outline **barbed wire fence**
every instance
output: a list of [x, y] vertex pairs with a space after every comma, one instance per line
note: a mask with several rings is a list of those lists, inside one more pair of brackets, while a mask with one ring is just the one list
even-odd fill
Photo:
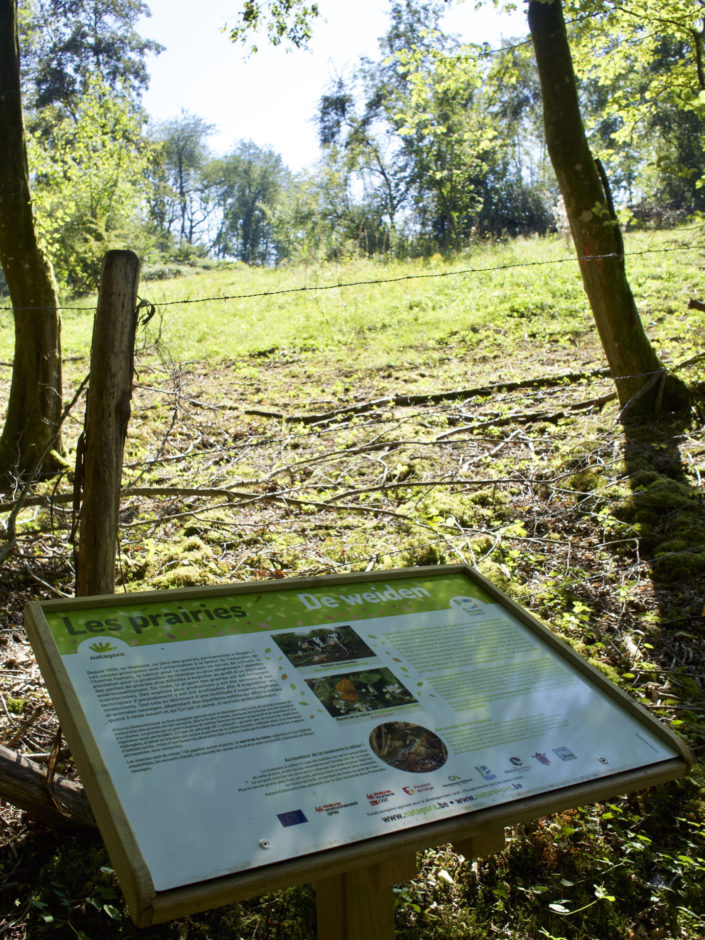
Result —
[[[449, 271], [415, 273], [390, 277], [348, 281], [339, 281], [328, 284], [304, 285], [288, 288], [169, 300], [152, 304], [148, 301], [141, 301], [144, 305], [155, 308], [245, 300], [311, 292], [317, 292], [371, 286], [378, 286], [408, 281], [449, 278], [463, 276], [480, 275], [503, 272], [515, 269], [542, 267], [567, 264], [586, 264], [608, 260], [619, 260], [637, 257], [695, 250], [695, 246], [678, 245], [644, 249], [623, 254], [611, 253], [582, 256], [576, 259], [575, 255], [559, 258], [530, 261], [517, 261], [496, 265], [465, 267]], [[61, 304], [56, 307], [38, 306], [25, 306], [5, 304], [0, 306], [0, 311], [10, 312], [15, 311], [49, 309], [58, 311], [93, 312], [94, 306]]]
[[[217, 396], [206, 380], [207, 365], [175, 361], [164, 346], [146, 341], [139, 355], [123, 478], [118, 563], [119, 590], [154, 589], [457, 562], [473, 564], [569, 638], [576, 629], [594, 633], [597, 655], [636, 671], [651, 637], [638, 622], [659, 606], [639, 530], [622, 512], [633, 500], [622, 435], [609, 408], [616, 394], [607, 369], [550, 369], [511, 381], [478, 375], [476, 384], [417, 393], [377, 387], [378, 374], [359, 386], [360, 401], [316, 400], [304, 407], [274, 408], [255, 400], [254, 386], [234, 388], [224, 376]], [[44, 596], [73, 594], [72, 554], [68, 540], [72, 518], [71, 473], [41, 485], [0, 504], [0, 513], [15, 519], [13, 548], [4, 561], [5, 576]], [[705, 450], [701, 421], [680, 435], [679, 448], [691, 482], [679, 497], [702, 501]], [[267, 356], [256, 359], [267, 388], [304, 381], [293, 358]], [[673, 640], [668, 650], [678, 668], [696, 677], [702, 658], [691, 640]], [[415, 279], [411, 276], [304, 287], [300, 290], [334, 289]], [[634, 686], [645, 701], [666, 691], [646, 673]], [[8, 674], [6, 694], [16, 697], [33, 678]], [[670, 366], [695, 377], [705, 352]], [[705, 552], [705, 546], [692, 542], [672, 561], [688, 563]], [[253, 294], [233, 294], [226, 297], [189, 299], [189, 303], [220, 301], [232, 304]], [[676, 634], [690, 636], [694, 614], [683, 614]], [[10, 610], [7, 634], [21, 621], [21, 604]], [[38, 733], [46, 711], [33, 718], [33, 731], [49, 740], [52, 726]], [[490, 269], [477, 267], [440, 274], [479, 276]], [[64, 420], [78, 421], [80, 392]], [[141, 315], [161, 306], [144, 300]], [[257, 298], [294, 291], [256, 291]], [[536, 266], [515, 262], [497, 269]], [[353, 362], [348, 377], [358, 376]]]
[[[239, 536], [268, 526], [282, 534], [295, 515], [298, 521], [287, 530], [301, 552], [301, 520], [316, 514], [321, 530], [305, 573], [453, 559], [477, 564], [497, 557], [501, 566], [509, 544], [534, 551], [557, 551], [557, 539], [526, 530], [497, 510], [500, 492], [524, 496], [527, 507], [538, 503], [547, 491], [557, 498], [589, 503], [592, 496], [560, 481], [565, 474], [549, 472], [547, 427], [601, 409], [615, 397], [605, 368], [417, 395], [399, 393], [322, 412], [290, 413], [255, 407], [240, 409], [203, 400], [189, 390], [189, 369], [165, 357], [158, 368], [168, 379], [167, 387], [140, 378], [134, 392], [139, 397], [170, 403], [158, 440], [149, 443], [150, 455], [125, 465], [121, 551], [124, 589], [144, 568], [138, 557], [145, 544], [172, 537], [182, 525], [187, 539], [221, 534], [233, 576], [244, 569], [259, 577], [301, 570], [291, 551], [254, 550], [249, 559]], [[140, 301], [150, 314], [161, 307], [218, 302], [467, 275], [576, 262], [573, 256], [559, 259], [469, 267], [453, 270], [162, 302]], [[382, 519], [391, 530], [372, 549], [355, 536], [334, 558], [327, 552], [328, 532], [338, 533], [341, 517], [356, 517], [358, 529], [372, 528]], [[497, 524], [469, 524], [456, 504], [458, 497], [480, 504], [489, 491]], [[53, 494], [33, 496], [35, 508], [49, 509], [55, 522], [64, 514], [70, 498], [58, 486]], [[482, 468], [506, 451], [520, 471], [512, 474], [468, 476], [469, 467]], [[152, 575], [166, 583], [175, 568], [198, 569], [190, 556], [169, 559]], [[566, 394], [579, 383], [597, 383], [597, 393], [577, 402]], [[615, 449], [609, 433], [588, 458], [605, 465], [604, 449]], [[642, 255], [694, 249], [681, 245], [633, 252]], [[216, 573], [183, 570], [176, 577], [182, 582]], [[560, 541], [563, 553], [576, 558], [571, 539]], [[0, 506], [2, 512], [14, 512], [16, 503], [10, 500]], [[151, 516], [141, 517], [147, 502], [155, 507]], [[679, 364], [690, 369], [702, 356]], [[583, 263], [616, 256], [583, 257]], [[235, 427], [237, 442], [225, 440]], [[246, 476], [232, 471], [250, 465]], [[521, 408], [516, 407], [516, 394], [522, 394]], [[274, 434], [265, 426], [276, 421]], [[144, 410], [138, 402], [135, 417]]]

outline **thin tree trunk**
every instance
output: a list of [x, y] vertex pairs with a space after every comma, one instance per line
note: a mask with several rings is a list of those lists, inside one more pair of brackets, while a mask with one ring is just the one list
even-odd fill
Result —
[[681, 410], [689, 406], [689, 394], [684, 384], [666, 373], [643, 328], [626, 275], [620, 229], [587, 141], [580, 112], [576, 80], [564, 20], [561, 0], [530, 0], [528, 13], [529, 23], [541, 85], [546, 143], [564, 201], [585, 288], [626, 420], [652, 412], [659, 405], [668, 410]]
[[38, 460], [48, 447], [55, 451], [44, 459], [43, 470], [55, 469], [61, 446], [59, 433], [62, 398], [60, 331], [57, 293], [50, 263], [37, 243], [31, 202], [21, 102], [16, 10], [16, 0], [0, 0], [0, 260], [7, 282], [14, 313], [15, 347], [11, 388], [6, 419], [0, 442], [0, 475], [11, 473], [24, 474], [34, 469]]

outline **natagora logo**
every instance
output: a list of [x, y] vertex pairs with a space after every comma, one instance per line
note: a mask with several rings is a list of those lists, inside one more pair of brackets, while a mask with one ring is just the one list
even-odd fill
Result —
[[123, 641], [112, 637], [108, 638], [97, 638], [90, 640], [85, 640], [78, 648], [78, 652], [83, 656], [87, 656], [92, 660], [102, 660], [109, 659], [111, 660], [126, 656], [126, 651], [131, 648]]

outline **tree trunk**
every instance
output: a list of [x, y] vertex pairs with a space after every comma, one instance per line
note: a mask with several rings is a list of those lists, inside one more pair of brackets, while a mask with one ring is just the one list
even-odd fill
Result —
[[31, 201], [21, 103], [16, 11], [16, 0], [0, 0], [0, 263], [5, 274], [13, 307], [15, 330], [15, 349], [11, 388], [5, 425], [0, 440], [0, 475], [11, 473], [25, 474], [33, 470], [42, 457], [42, 470], [55, 470], [60, 449], [60, 419], [62, 407], [60, 333], [57, 292], [50, 264], [37, 242]]
[[626, 421], [652, 413], [659, 407], [678, 411], [689, 407], [689, 392], [682, 382], [666, 372], [644, 331], [626, 276], [621, 234], [611, 201], [587, 142], [579, 106], [576, 80], [566, 32], [561, 0], [530, 0], [528, 17], [541, 86], [546, 144], [564, 201], [585, 288]]

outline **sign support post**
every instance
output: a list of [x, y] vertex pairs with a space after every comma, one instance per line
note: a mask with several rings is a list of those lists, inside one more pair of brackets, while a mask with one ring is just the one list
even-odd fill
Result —
[[495, 854], [503, 850], [505, 843], [504, 827], [494, 827], [486, 830], [473, 837], [462, 840], [454, 840], [453, 844], [456, 851], [467, 859], [472, 860]]
[[[416, 854], [412, 853], [383, 860], [373, 865], [354, 869], [342, 874], [319, 879], [315, 883], [317, 910], [317, 940], [391, 940], [394, 936], [394, 917], [395, 903], [393, 885], [411, 881], [416, 875]], [[475, 836], [454, 842], [454, 849], [469, 861], [500, 852], [505, 846], [504, 827], [490, 827]]]
[[393, 885], [412, 880], [416, 873], [415, 853], [384, 860], [370, 866], [353, 869], [342, 874], [326, 877], [315, 882], [317, 905], [317, 940], [391, 940], [394, 936], [394, 900]]

